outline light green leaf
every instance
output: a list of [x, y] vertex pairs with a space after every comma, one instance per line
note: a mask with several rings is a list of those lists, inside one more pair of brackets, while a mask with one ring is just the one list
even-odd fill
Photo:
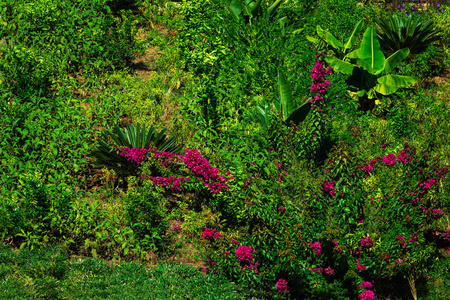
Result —
[[364, 34], [363, 39], [361, 45], [360, 54], [360, 58], [366, 62], [369, 67], [370, 71], [366, 69], [368, 71], [373, 74], [380, 72], [384, 69], [385, 59], [384, 55], [381, 51], [380, 44], [376, 37], [376, 31], [373, 26], [370, 26]]
[[389, 74], [397, 65], [400, 62], [404, 59], [409, 55], [410, 51], [407, 47], [403, 49], [397, 51], [386, 59], [384, 72], [385, 74]]
[[327, 60], [330, 64], [331, 67], [335, 70], [343, 73], [349, 75], [351, 75], [355, 66], [352, 64], [348, 62], [346, 62], [336, 58], [331, 58]]
[[353, 31], [351, 35], [348, 39], [345, 45], [344, 46], [345, 49], [350, 49], [355, 43], [357, 36], [361, 30], [363, 24], [361, 19], [355, 26]]
[[374, 88], [375, 91], [380, 93], [384, 95], [388, 95], [393, 93], [399, 89], [405, 87], [410, 86], [416, 83], [418, 80], [417, 78], [409, 76], [393, 75], [388, 75], [381, 77], [376, 81], [380, 82]]

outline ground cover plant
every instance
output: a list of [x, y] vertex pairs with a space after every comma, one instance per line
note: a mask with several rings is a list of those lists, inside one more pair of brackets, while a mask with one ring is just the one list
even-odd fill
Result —
[[445, 299], [449, 297], [450, 211], [448, 121], [449, 99], [448, 4], [443, 0], [422, 5], [412, 1], [254, 1], [91, 1], [5, 1], [0, 7], [0, 108], [2, 126], [0, 144], [0, 298], [29, 299], [350, 299]]

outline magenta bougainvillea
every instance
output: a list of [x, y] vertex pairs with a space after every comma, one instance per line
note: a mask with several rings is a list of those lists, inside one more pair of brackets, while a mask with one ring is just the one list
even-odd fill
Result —
[[359, 300], [375, 300], [375, 295], [373, 291], [371, 290], [364, 290], [361, 294], [357, 295], [359, 296]]
[[244, 245], [237, 247], [235, 254], [237, 256], [235, 257], [242, 261], [244, 260], [247, 261], [251, 261], [253, 258], [253, 254], [255, 250], [251, 247]]
[[372, 239], [370, 237], [366, 237], [361, 240], [361, 247], [366, 248], [371, 248], [373, 245], [374, 244]]
[[[124, 147], [120, 147], [119, 155], [126, 158], [129, 161], [135, 163], [141, 163], [145, 160], [147, 153], [151, 150], [147, 149], [136, 148]], [[117, 146], [115, 146], [114, 150], [117, 151], [119, 150]]]
[[386, 155], [382, 160], [382, 162], [388, 166], [393, 166], [397, 163], [397, 159], [395, 155], [391, 153], [391, 154]]
[[361, 289], [371, 289], [373, 288], [373, 284], [372, 283], [367, 281], [363, 281], [362, 283], [358, 285], [358, 288]]
[[221, 232], [219, 232], [214, 229], [209, 228], [205, 228], [203, 234], [202, 232], [202, 237], [209, 240], [212, 240], [216, 238], [220, 238], [222, 236]]
[[284, 295], [285, 294], [289, 293], [289, 290], [287, 288], [288, 282], [284, 279], [279, 279], [277, 283], [276, 282], [277, 292]]
[[308, 249], [312, 249], [316, 252], [314, 252], [316, 256], [320, 255], [321, 253], [321, 246], [320, 242], [309, 242], [309, 244]]
[[330, 84], [330, 82], [324, 78], [327, 76], [325, 75], [333, 73], [330, 66], [326, 69], [324, 67], [324, 63], [320, 58], [322, 55], [322, 53], [318, 53], [316, 56], [317, 59], [313, 68], [311, 71], [311, 77], [313, 78], [313, 82], [311, 86], [311, 90], [314, 94], [310, 101], [312, 104], [320, 100], [323, 100], [323, 96], [320, 94], [324, 94]]

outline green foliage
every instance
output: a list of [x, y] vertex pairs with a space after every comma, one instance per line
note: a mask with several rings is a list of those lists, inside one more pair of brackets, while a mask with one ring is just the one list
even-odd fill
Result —
[[169, 137], [165, 134], [166, 128], [158, 131], [152, 126], [147, 130], [144, 124], [142, 128], [138, 122], [136, 125], [132, 124], [126, 124], [126, 128], [123, 131], [117, 124], [113, 129], [113, 133], [106, 131], [102, 131], [102, 139], [99, 140], [95, 150], [90, 154], [96, 158], [95, 164], [99, 166], [103, 166], [114, 169], [121, 176], [126, 177], [132, 175], [137, 175], [139, 168], [139, 162], [131, 161], [125, 157], [120, 155], [117, 150], [123, 147], [142, 149], [151, 149], [155, 148], [160, 151], [173, 152], [179, 152], [182, 147], [176, 144], [178, 138], [174, 137]]
[[145, 248], [150, 248], [155, 250], [160, 247], [163, 243], [162, 237], [165, 232], [168, 225], [168, 220], [165, 220], [164, 216], [166, 212], [166, 207], [167, 201], [159, 190], [155, 187], [151, 181], [146, 181], [143, 186], [135, 188], [127, 194], [127, 195], [124, 199], [126, 214], [126, 220], [135, 233], [140, 245]]
[[377, 92], [386, 95], [392, 94], [400, 88], [409, 86], [417, 82], [416, 78], [410, 76], [388, 75], [410, 52], [407, 48], [399, 50], [387, 58], [384, 55], [381, 51], [379, 42], [376, 37], [376, 33], [374, 27], [369, 27], [364, 34], [360, 48], [352, 52], [352, 57], [356, 59], [357, 65], [335, 58], [329, 59], [331, 67], [348, 75], [352, 75], [348, 79], [349, 89], [351, 94], [360, 97], [366, 96], [370, 99], [375, 98]]
[[216, 274], [204, 275], [192, 266], [174, 263], [170, 264], [161, 264], [150, 271], [143, 263], [137, 262], [122, 263], [115, 266], [94, 258], [69, 260], [66, 253], [58, 247], [47, 246], [31, 251], [23, 249], [18, 254], [13, 252], [10, 247], [2, 245], [0, 249], [0, 255], [2, 259], [0, 265], [0, 298], [12, 297], [16, 299], [28, 299], [32, 298], [47, 299], [65, 298], [80, 299], [176, 299], [187, 297], [198, 299], [246, 299], [246, 293], [240, 286], [226, 281], [223, 277]]
[[437, 31], [434, 30], [433, 23], [431, 20], [425, 21], [421, 14], [411, 14], [406, 17], [399, 17], [394, 14], [387, 14], [377, 21], [377, 25], [381, 28], [381, 32], [378, 33], [377, 37], [380, 41], [383, 49], [389, 54], [395, 53], [397, 51], [405, 48], [409, 49], [412, 57], [426, 51], [429, 45], [439, 40], [440, 38]]

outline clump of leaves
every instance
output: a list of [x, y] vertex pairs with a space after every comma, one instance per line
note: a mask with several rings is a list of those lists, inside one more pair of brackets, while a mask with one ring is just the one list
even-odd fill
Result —
[[178, 145], [176, 137], [170, 137], [166, 135], [166, 129], [162, 129], [161, 131], [157, 131], [155, 127], [151, 126], [148, 131], [144, 124], [141, 128], [140, 124], [127, 124], [123, 130], [117, 125], [113, 128], [113, 132], [103, 131], [102, 136], [91, 155], [96, 158], [95, 163], [96, 166], [104, 167], [114, 169], [119, 176], [136, 176], [140, 170], [139, 167], [140, 162], [133, 161], [126, 157], [121, 153], [121, 149], [126, 147], [129, 149], [145, 149], [149, 150], [155, 148], [160, 151], [179, 153], [182, 147]]

